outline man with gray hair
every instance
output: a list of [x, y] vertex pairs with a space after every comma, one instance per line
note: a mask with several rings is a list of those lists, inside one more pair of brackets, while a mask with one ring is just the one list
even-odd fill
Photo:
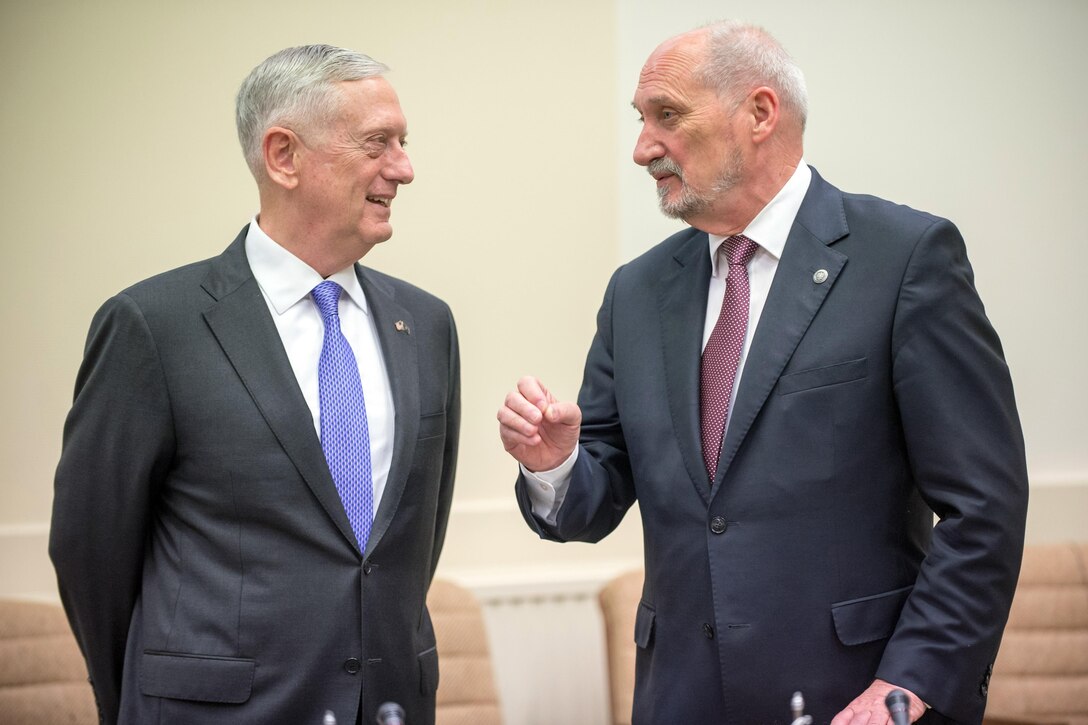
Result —
[[799, 689], [816, 724], [879, 725], [890, 722], [886, 696], [900, 689], [910, 721], [979, 723], [984, 710], [989, 677], [1015, 586], [1023, 544], [1027, 489], [1024, 449], [1008, 369], [976, 291], [961, 235], [949, 221], [869, 196], [842, 193], [801, 158], [807, 104], [803, 75], [778, 42], [758, 27], [726, 21], [666, 40], [642, 68], [633, 104], [644, 124], [633, 157], [654, 177], [662, 211], [691, 225], [619, 269], [607, 287], [577, 404], [556, 399], [536, 377], [522, 378], [497, 413], [504, 447], [521, 465], [516, 494], [528, 524], [544, 539], [595, 542], [610, 533], [637, 499], [644, 529], [645, 579], [634, 631], [637, 650], [633, 724], [751, 725], [788, 722], [791, 694]]
[[445, 536], [457, 454], [460, 407], [458, 340], [449, 307], [421, 289], [357, 264], [373, 247], [391, 237], [390, 209], [401, 185], [414, 179], [405, 149], [406, 121], [383, 64], [353, 51], [319, 45], [285, 49], [258, 65], [243, 83], [237, 98], [238, 134], [260, 196], [260, 211], [221, 255], [140, 282], [107, 301], [93, 318], [56, 476], [50, 547], [63, 602], [86, 660], [103, 723], [300, 724], [371, 722], [382, 703], [398, 702], [413, 725], [433, 724], [439, 662], [425, 600]]

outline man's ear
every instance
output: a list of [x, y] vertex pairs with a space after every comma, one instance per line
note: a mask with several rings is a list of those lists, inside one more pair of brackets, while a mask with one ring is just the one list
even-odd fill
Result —
[[272, 182], [286, 189], [293, 189], [299, 184], [299, 154], [301, 143], [297, 135], [292, 131], [282, 127], [274, 126], [267, 129], [262, 139], [262, 150], [266, 174]]
[[769, 87], [763, 86], [753, 90], [746, 100], [746, 107], [751, 115], [751, 138], [754, 143], [759, 144], [771, 137], [780, 119], [780, 103], [776, 92]]

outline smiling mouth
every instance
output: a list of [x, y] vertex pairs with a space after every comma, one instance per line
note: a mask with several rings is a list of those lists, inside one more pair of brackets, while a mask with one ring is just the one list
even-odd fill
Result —
[[391, 199], [369, 196], [365, 197], [369, 202], [377, 204], [387, 208], [391, 205]]

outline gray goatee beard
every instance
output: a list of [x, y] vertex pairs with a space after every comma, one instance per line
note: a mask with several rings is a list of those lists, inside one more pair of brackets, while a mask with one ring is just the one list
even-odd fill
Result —
[[743, 174], [743, 161], [739, 149], [733, 148], [725, 162], [721, 171], [708, 192], [700, 193], [686, 183], [682, 170], [676, 162], [667, 157], [661, 157], [650, 162], [646, 170], [652, 175], [663, 172], [675, 175], [680, 182], [681, 187], [676, 198], [669, 201], [667, 187], [657, 187], [660, 210], [667, 216], [685, 221], [706, 211], [720, 196], [736, 187], [741, 181]]

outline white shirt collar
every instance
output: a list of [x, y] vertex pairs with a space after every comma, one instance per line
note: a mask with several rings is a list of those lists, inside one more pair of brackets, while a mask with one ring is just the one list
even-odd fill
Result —
[[[802, 159], [786, 184], [741, 233], [751, 239], [777, 260], [781, 257], [788, 235], [811, 182], [812, 171]], [[712, 267], [711, 276], [718, 276], [718, 248], [727, 237], [709, 234], [709, 251]]]
[[[319, 273], [268, 236], [260, 227], [256, 216], [249, 225], [245, 245], [245, 250], [250, 267], [262, 291], [275, 311], [281, 315], [304, 298], [310, 296], [311, 290], [324, 280]], [[344, 289], [348, 296], [364, 313], [368, 313], [366, 299], [353, 264], [333, 274], [327, 279], [337, 283]]]

